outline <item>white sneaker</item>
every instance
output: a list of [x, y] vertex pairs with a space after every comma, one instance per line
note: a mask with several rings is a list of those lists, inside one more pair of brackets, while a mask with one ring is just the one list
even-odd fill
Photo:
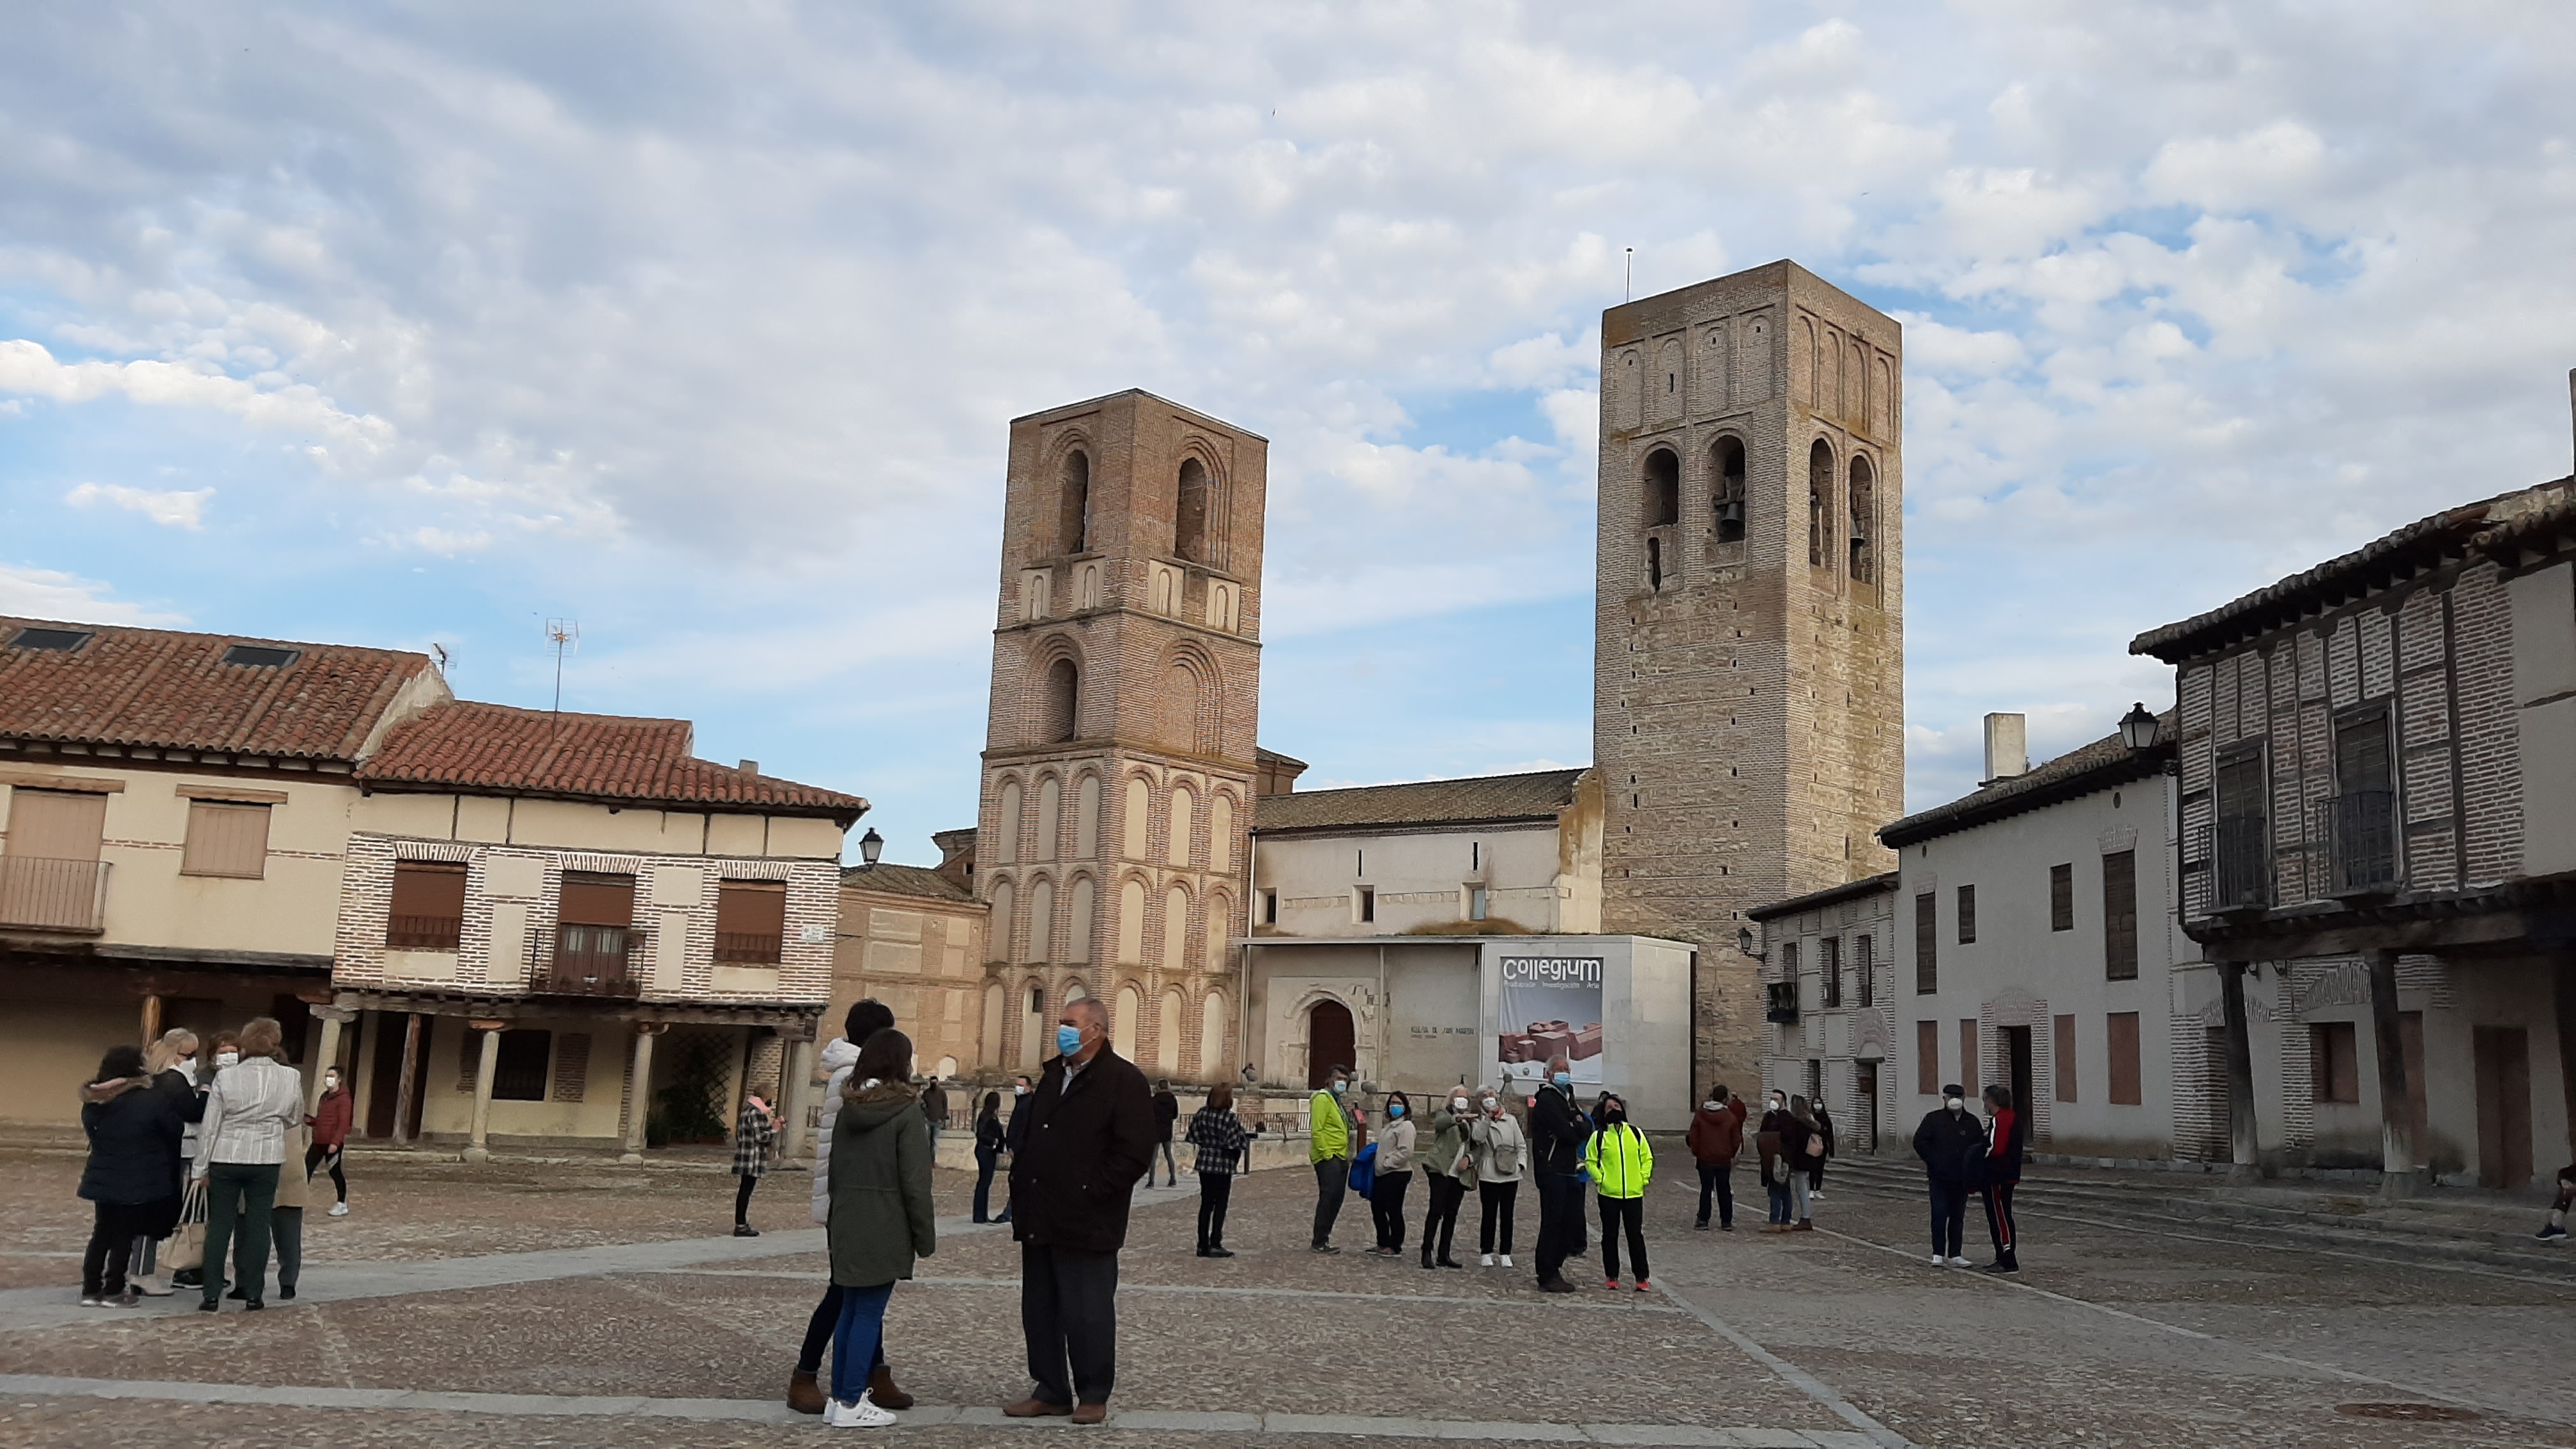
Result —
[[173, 1291], [170, 1286], [150, 1279], [131, 1279], [128, 1284], [132, 1289], [143, 1296], [152, 1297], [172, 1296]]
[[1970, 1259], [1963, 1256], [1955, 1256], [1948, 1259], [1948, 1266], [1964, 1268], [1973, 1266]]
[[1825, 1193], [1820, 1189], [1815, 1189], [1810, 1192], [1809, 1197], [1811, 1201], [1822, 1201], [1825, 1197]]
[[328, 1211], [328, 1216], [337, 1217], [343, 1217], [348, 1215], [349, 1209], [346, 1202], [336, 1202]]
[[827, 1405], [826, 1422], [829, 1427], [882, 1428], [899, 1423], [896, 1415], [874, 1404], [868, 1391], [864, 1391], [858, 1401], [846, 1404], [836, 1400]]
[[1930, 1264], [1934, 1266], [1949, 1266], [1950, 1260], [1943, 1255], [1936, 1253], [1930, 1256]]
[[1495, 1258], [1493, 1254], [1487, 1253], [1480, 1256], [1480, 1266], [1489, 1268], [1494, 1266], [1495, 1262]]
[[1509, 1269], [1513, 1267], [1513, 1261], [1511, 1255], [1507, 1254], [1499, 1255], [1500, 1266], [1504, 1268]]

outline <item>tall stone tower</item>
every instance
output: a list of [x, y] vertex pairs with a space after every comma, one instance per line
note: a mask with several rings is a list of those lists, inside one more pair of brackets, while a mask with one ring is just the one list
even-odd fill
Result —
[[1746, 908], [1893, 868], [1873, 832], [1902, 813], [1901, 330], [1895, 321], [1784, 260], [1604, 311], [1599, 462], [1594, 757], [1607, 794], [1604, 929], [1684, 939], [1699, 945], [1694, 1041], [1695, 1090], [1716, 1077], [1758, 1087], [1764, 1006], [1754, 963], [1736, 946]]
[[988, 1065], [1019, 1071], [1052, 1054], [1052, 1026], [1066, 999], [1089, 994], [1111, 1002], [1114, 1047], [1152, 1073], [1214, 1081], [1230, 1071], [1239, 1013], [1226, 942], [1242, 932], [1254, 777], [1267, 441], [1138, 390], [1020, 417], [1011, 426], [999, 597], [977, 847], [977, 892], [991, 905], [984, 1023]]

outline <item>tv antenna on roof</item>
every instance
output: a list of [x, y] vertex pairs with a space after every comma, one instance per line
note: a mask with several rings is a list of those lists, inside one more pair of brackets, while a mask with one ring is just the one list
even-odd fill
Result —
[[580, 635], [578, 620], [566, 618], [555, 618], [546, 620], [545, 634], [555, 654], [555, 683], [553, 712], [559, 716], [560, 712], [563, 663], [566, 653], [577, 652]]

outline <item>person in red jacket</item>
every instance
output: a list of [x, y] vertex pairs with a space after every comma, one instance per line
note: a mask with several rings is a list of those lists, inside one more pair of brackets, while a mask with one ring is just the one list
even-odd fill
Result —
[[1721, 1231], [1733, 1231], [1734, 1204], [1731, 1186], [1732, 1166], [1742, 1147], [1747, 1110], [1741, 1100], [1734, 1098], [1725, 1084], [1714, 1085], [1694, 1114], [1685, 1140], [1699, 1168], [1700, 1194], [1696, 1230], [1709, 1230], [1712, 1195], [1718, 1204]]
[[305, 1155], [304, 1171], [308, 1180], [318, 1166], [326, 1164], [335, 1189], [335, 1202], [328, 1214], [335, 1217], [348, 1215], [347, 1188], [343, 1167], [344, 1146], [353, 1119], [353, 1097], [344, 1084], [340, 1070], [335, 1066], [324, 1070], [323, 1092], [305, 1123], [313, 1130]]
[[1992, 1122], [1984, 1163], [1982, 1196], [1996, 1258], [1986, 1271], [1996, 1273], [2018, 1272], [2017, 1235], [2011, 1200], [2022, 1169], [2023, 1137], [2013, 1092], [2007, 1086], [1987, 1086], [1983, 1094]]

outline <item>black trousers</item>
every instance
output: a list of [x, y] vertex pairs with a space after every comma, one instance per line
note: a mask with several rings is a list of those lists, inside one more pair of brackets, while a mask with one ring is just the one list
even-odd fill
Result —
[[2016, 1183], [2002, 1183], [1987, 1186], [1983, 1191], [1983, 1203], [1997, 1262], [2007, 1264], [2017, 1263], [2017, 1232], [2013, 1216], [2012, 1199]]
[[741, 1225], [747, 1221], [747, 1207], [760, 1178], [749, 1174], [740, 1174], [738, 1178], [738, 1186], [735, 1207], [736, 1224]]
[[1022, 1316], [1030, 1376], [1035, 1384], [1034, 1396], [1051, 1404], [1106, 1404], [1115, 1379], [1117, 1253], [1093, 1252], [1022, 1243]]
[[82, 1296], [87, 1297], [115, 1296], [127, 1289], [127, 1271], [134, 1242], [162, 1203], [131, 1205], [94, 1202], [94, 1228], [82, 1258]]
[[1405, 1199], [1413, 1174], [1409, 1170], [1379, 1175], [1374, 1183], [1370, 1199], [1378, 1247], [1400, 1251], [1406, 1238], [1406, 1224], [1403, 1216]]
[[1564, 1261], [1581, 1249], [1581, 1199], [1584, 1183], [1572, 1173], [1544, 1173], [1535, 1177], [1540, 1200], [1540, 1223], [1536, 1256], [1536, 1277], [1541, 1284], [1561, 1278]]
[[1601, 1226], [1601, 1243], [1606, 1279], [1615, 1280], [1620, 1276], [1620, 1233], [1623, 1229], [1635, 1279], [1642, 1284], [1650, 1276], [1642, 1228], [1643, 1198], [1616, 1198], [1596, 1195]]
[[[1167, 1186], [1177, 1184], [1177, 1174], [1174, 1162], [1173, 1144], [1168, 1137], [1161, 1144], [1160, 1148], [1163, 1166], [1167, 1177]], [[1150, 1174], [1151, 1166], [1149, 1160], [1148, 1186], [1150, 1184]]]
[[1350, 1163], [1349, 1159], [1333, 1158], [1313, 1163], [1317, 1184], [1318, 1197], [1310, 1243], [1318, 1247], [1327, 1245], [1347, 1191]]
[[999, 1153], [977, 1152], [978, 1177], [972, 1200], [971, 1221], [978, 1223], [989, 1222], [989, 1202], [991, 1185], [997, 1172]]
[[1704, 1227], [1710, 1220], [1711, 1199], [1713, 1195], [1719, 1210], [1721, 1224], [1731, 1226], [1734, 1214], [1734, 1203], [1731, 1183], [1732, 1163], [1716, 1164], [1701, 1163], [1697, 1165], [1701, 1183], [1697, 1222]]
[[[828, 1285], [825, 1293], [811, 1316], [799, 1353], [797, 1368], [800, 1373], [816, 1373], [820, 1371], [823, 1354], [830, 1344], [842, 1315], [844, 1292], [839, 1284]], [[870, 1371], [885, 1367], [884, 1337], [881, 1329]]]
[[1200, 1186], [1200, 1202], [1198, 1212], [1198, 1247], [1201, 1252], [1221, 1248], [1233, 1177], [1230, 1173], [1202, 1173], [1198, 1174]]
[[1519, 1180], [1481, 1182], [1479, 1186], [1481, 1213], [1479, 1240], [1479, 1254], [1492, 1253], [1510, 1255]]
[[1422, 1246], [1425, 1259], [1447, 1260], [1451, 1259], [1458, 1214], [1466, 1186], [1446, 1173], [1426, 1172], [1429, 1207], [1422, 1230]]
[[346, 1202], [347, 1189], [343, 1163], [343, 1148], [310, 1145], [307, 1150], [304, 1169], [306, 1177], [310, 1178], [318, 1165], [327, 1165], [327, 1170], [334, 1185], [337, 1201]]
[[1930, 1185], [1932, 1245], [1936, 1254], [1947, 1257], [1961, 1256], [1965, 1209], [1968, 1191], [1965, 1186], [1935, 1182]]

